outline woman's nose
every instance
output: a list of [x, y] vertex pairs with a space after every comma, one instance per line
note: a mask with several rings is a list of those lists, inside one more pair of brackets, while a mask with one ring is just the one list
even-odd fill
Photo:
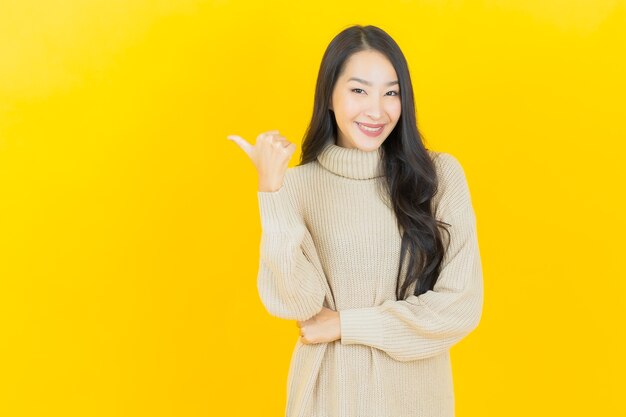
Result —
[[369, 104], [368, 108], [367, 109], [366, 114], [373, 119], [377, 119], [381, 117], [382, 113], [382, 105], [381, 101], [377, 99], [373, 99]]

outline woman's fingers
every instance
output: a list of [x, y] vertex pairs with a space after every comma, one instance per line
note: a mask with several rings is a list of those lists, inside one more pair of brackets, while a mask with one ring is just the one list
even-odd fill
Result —
[[[252, 157], [252, 150], [254, 149], [254, 145], [250, 144], [247, 140], [238, 135], [228, 135], [227, 138], [234, 142], [248, 154], [248, 156]], [[279, 134], [279, 130], [271, 130], [262, 133], [257, 137], [257, 141], [262, 137], [268, 135]], [[279, 137], [279, 142], [283, 143], [283, 147], [287, 147], [290, 143], [285, 140]]]
[[268, 130], [270, 131], [266, 131], [259, 134], [256, 139], [258, 143], [259, 140], [268, 136], [279, 135], [279, 131], [277, 130]]
[[237, 135], [228, 135], [227, 138], [232, 141], [236, 143], [249, 157], [252, 157], [252, 152], [254, 148], [255, 147], [241, 137]]
[[275, 191], [281, 188], [288, 166], [289, 161], [296, 149], [296, 145], [288, 141], [287, 139], [280, 135], [279, 130], [269, 130], [258, 135], [254, 145], [250, 143], [238, 135], [228, 135], [227, 138], [235, 143], [249, 156], [258, 172], [259, 176], [259, 192]]

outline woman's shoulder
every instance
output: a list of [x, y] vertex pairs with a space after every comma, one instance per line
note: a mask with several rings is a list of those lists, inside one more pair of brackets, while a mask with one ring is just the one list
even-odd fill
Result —
[[307, 164], [292, 166], [294, 167], [288, 167], [285, 173], [284, 181], [289, 184], [290, 188], [296, 188], [304, 186], [310, 178], [314, 163], [307, 163]]
[[465, 181], [465, 172], [463, 166], [458, 158], [452, 154], [448, 152], [429, 150], [427, 151], [435, 166], [436, 172], [440, 183], [447, 184], [461, 182]]
[[309, 163], [302, 165], [297, 165], [292, 167], [288, 167], [285, 172], [282, 185], [293, 204], [300, 207], [300, 201], [303, 195], [305, 195], [311, 187], [312, 170], [314, 169], [313, 163]]
[[462, 165], [456, 156], [448, 152], [438, 151], [427, 149], [427, 152], [431, 159], [434, 163], [438, 173], [445, 174], [464, 174]]
[[450, 210], [455, 210], [461, 206], [470, 202], [470, 194], [467, 180], [464, 168], [459, 159], [454, 155], [448, 152], [427, 150], [435, 166], [438, 182], [437, 191], [433, 199], [433, 203], [439, 213]]
[[283, 179], [283, 182], [278, 192], [284, 197], [280, 200], [285, 204], [288, 204], [291, 208], [297, 212], [299, 216], [304, 217], [304, 213], [308, 211], [308, 204], [311, 200], [310, 195], [314, 189], [313, 172], [316, 168], [314, 163], [309, 163], [302, 165], [297, 165], [286, 169]]

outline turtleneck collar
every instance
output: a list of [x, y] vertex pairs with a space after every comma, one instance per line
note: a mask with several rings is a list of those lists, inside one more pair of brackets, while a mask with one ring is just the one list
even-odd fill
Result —
[[337, 145], [332, 141], [328, 141], [316, 159], [326, 169], [336, 174], [347, 178], [365, 180], [380, 177], [384, 175], [380, 153], [378, 149], [374, 151], [363, 151], [357, 148], [345, 148]]

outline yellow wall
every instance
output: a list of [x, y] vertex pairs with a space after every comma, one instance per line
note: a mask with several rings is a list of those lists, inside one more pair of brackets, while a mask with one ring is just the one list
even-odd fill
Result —
[[275, 128], [299, 146], [291, 165], [298, 161], [301, 140], [311, 113], [315, 79], [323, 51], [334, 35], [351, 24], [376, 24], [391, 33], [406, 54], [414, 83], [419, 124], [431, 148], [455, 154], [466, 170], [476, 208], [485, 279], [485, 307], [480, 327], [452, 350], [458, 416], [618, 415], [626, 410], [623, 400], [625, 308], [624, 199], [626, 3], [618, 0], [548, 0], [291, 2], [100, 0], [13, 0], [0, 3], [0, 416], [283, 416], [288, 363], [298, 334], [295, 324], [268, 316], [255, 292], [260, 231], [254, 166], [226, 135], [239, 134], [253, 142], [258, 133]]

